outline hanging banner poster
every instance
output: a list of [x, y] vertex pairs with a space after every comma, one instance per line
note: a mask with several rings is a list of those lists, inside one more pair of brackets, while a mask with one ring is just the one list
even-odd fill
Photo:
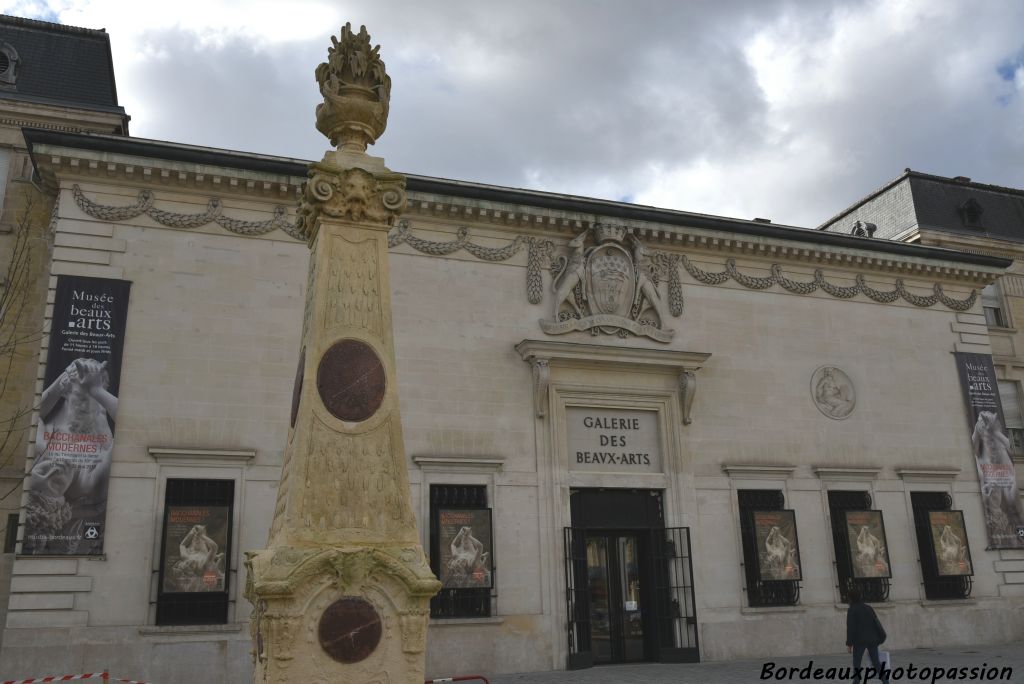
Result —
[[939, 576], [970, 576], [974, 573], [962, 511], [956, 510], [928, 511], [929, 527]]
[[802, 575], [794, 511], [790, 510], [775, 510], [771, 511], [752, 511], [757, 544], [759, 575], [760, 581], [797, 581], [802, 579]]
[[846, 510], [845, 520], [853, 578], [891, 578], [891, 570], [882, 512], [877, 510]]
[[103, 553], [108, 481], [117, 413], [121, 363], [130, 286], [129, 281], [62, 275], [57, 280], [44, 382], [40, 404], [31, 470], [26, 478], [26, 511], [22, 553], [30, 555], [99, 555]]
[[989, 548], [999, 549], [1024, 548], [1024, 510], [1017, 487], [1014, 467], [1011, 456], [1011, 444], [1007, 434], [991, 355], [956, 352], [954, 355], [967, 409], [972, 448], [980, 480], [982, 501], [989, 541]]
[[225, 591], [225, 560], [229, 537], [230, 508], [223, 506], [169, 506], [167, 510], [163, 541], [163, 568], [161, 589], [163, 593], [197, 593]]
[[440, 563], [440, 578], [443, 588], [492, 588], [492, 554], [491, 509], [438, 509], [438, 520]]

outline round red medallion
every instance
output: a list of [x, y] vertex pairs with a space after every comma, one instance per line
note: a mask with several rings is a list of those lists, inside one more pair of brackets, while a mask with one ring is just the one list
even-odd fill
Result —
[[371, 346], [359, 340], [347, 339], [333, 344], [324, 354], [319, 363], [317, 374], [317, 387], [321, 400], [330, 413], [340, 420], [352, 422], [364, 421], [374, 415], [383, 401], [386, 385], [385, 371], [382, 362]]
[[320, 645], [331, 658], [339, 662], [347, 664], [359, 662], [371, 655], [378, 646], [382, 633], [381, 619], [375, 608], [367, 601], [358, 597], [344, 597], [329, 605], [320, 618], [318, 633]]

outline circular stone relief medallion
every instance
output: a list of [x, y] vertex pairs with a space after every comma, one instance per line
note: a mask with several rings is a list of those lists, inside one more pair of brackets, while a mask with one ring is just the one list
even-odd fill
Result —
[[810, 386], [812, 399], [819, 410], [827, 417], [838, 420], [847, 418], [853, 411], [856, 401], [853, 383], [845, 372], [834, 366], [822, 366], [813, 372]]
[[317, 374], [317, 387], [321, 400], [330, 413], [340, 420], [352, 422], [363, 421], [373, 416], [383, 401], [386, 385], [384, 368], [379, 357], [370, 346], [359, 340], [347, 339], [334, 344], [324, 354], [319, 363]]
[[336, 601], [326, 608], [319, 621], [318, 635], [321, 647], [333, 659], [341, 663], [350, 664], [359, 662], [371, 655], [378, 646], [382, 633], [381, 619], [375, 608], [367, 601], [358, 597], [345, 597]]
[[297, 418], [303, 382], [303, 375], [306, 350], [304, 346], [300, 353], [293, 389], [290, 419], [291, 417], [291, 427], [294, 428]]

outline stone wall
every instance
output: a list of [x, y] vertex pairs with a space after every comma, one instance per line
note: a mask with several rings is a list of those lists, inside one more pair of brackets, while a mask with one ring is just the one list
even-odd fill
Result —
[[[483, 261], [462, 248], [435, 256], [406, 243], [391, 249], [391, 274], [399, 392], [414, 504], [425, 546], [430, 484], [485, 484], [495, 520], [493, 618], [433, 621], [428, 642], [427, 677], [562, 668], [566, 657], [562, 526], [569, 525], [569, 491], [575, 487], [636, 487], [664, 490], [666, 524], [691, 527], [699, 630], [704, 660], [841, 650], [843, 614], [835, 584], [827, 501], [828, 489], [868, 490], [884, 514], [894, 567], [891, 600], [880, 609], [896, 648], [974, 643], [1024, 637], [1017, 552], [986, 552], [977, 483], [952, 350], [990, 350], [980, 326], [980, 302], [967, 311], [893, 303], [745, 286], [735, 278], [710, 286], [681, 271], [685, 307], [671, 343], [582, 332], [552, 338], [538, 328], [554, 307], [549, 268], [542, 269], [543, 300], [527, 301], [527, 249], [505, 260]], [[242, 681], [250, 665], [242, 551], [264, 547], [273, 507], [298, 349], [308, 250], [280, 231], [244, 238], [212, 224], [186, 230], [162, 226], [145, 215], [126, 221], [99, 221], [80, 210], [71, 194], [75, 182], [92, 202], [122, 206], [135, 202], [140, 186], [154, 190], [160, 210], [201, 214], [211, 194], [206, 190], [152, 181], [123, 182], [72, 174], [62, 186], [52, 271], [132, 280], [104, 559], [18, 559], [3, 654], [4, 667], [17, 677], [106, 667], [120, 675], [167, 681], [195, 679]], [[205, 627], [155, 627], [156, 578], [165, 481], [173, 477], [217, 477], [237, 482], [229, 625]], [[641, 225], [650, 248], [685, 255], [703, 271], [722, 272], [729, 258], [746, 277], [769, 277], [776, 263], [792, 281], [811, 282], [817, 269], [833, 284], [851, 286], [858, 274], [879, 291], [891, 291], [900, 277], [911, 293], [927, 296], [938, 281], [953, 300], [964, 300], [984, 275], [959, 280], [943, 265], [837, 249], [815, 255], [812, 245], [789, 247], [768, 240], [749, 248], [739, 236], [681, 241], [678, 234], [706, 236], [709, 231]], [[780, 488], [796, 514], [805, 574], [800, 605], [783, 609], [749, 609], [745, 600], [735, 492], [744, 488]], [[665, 472], [629, 475], [573, 472], [566, 464], [563, 408], [587, 398], [657, 410], [664, 436]], [[976, 573], [973, 598], [954, 604], [924, 601], [908, 492], [948, 491], [967, 517]], [[691, 425], [682, 425], [678, 377], [663, 370], [626, 367], [613, 360], [552, 370], [546, 415], [538, 416], [533, 372], [515, 348], [524, 339], [599, 345], [623, 354], [711, 353], [699, 372]], [[561, 249], [574, 233], [576, 217], [549, 212], [546, 223], [438, 216], [427, 199], [412, 196], [408, 216], [411, 234], [434, 243], [450, 242], [464, 225], [475, 244], [501, 248], [519, 235], [552, 241]], [[830, 420], [814, 406], [810, 376], [824, 364], [842, 368], [856, 385], [857, 407], [847, 420]], [[225, 214], [249, 220], [268, 220], [281, 198], [260, 196], [240, 184], [220, 191]], [[511, 205], [489, 209], [502, 217], [538, 211]]]

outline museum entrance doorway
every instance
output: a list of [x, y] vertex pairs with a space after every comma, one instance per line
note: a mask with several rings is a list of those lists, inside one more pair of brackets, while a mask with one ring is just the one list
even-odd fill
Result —
[[595, 665], [644, 661], [693, 662], [699, 661], [689, 532], [688, 528], [665, 528], [660, 490], [580, 489], [571, 491], [572, 527], [565, 529], [565, 561], [568, 628], [568, 670]]
[[591, 648], [594, 664], [645, 661], [644, 614], [648, 608], [646, 582], [641, 582], [639, 545], [641, 536], [634, 534], [601, 533], [587, 532], [586, 547]]

